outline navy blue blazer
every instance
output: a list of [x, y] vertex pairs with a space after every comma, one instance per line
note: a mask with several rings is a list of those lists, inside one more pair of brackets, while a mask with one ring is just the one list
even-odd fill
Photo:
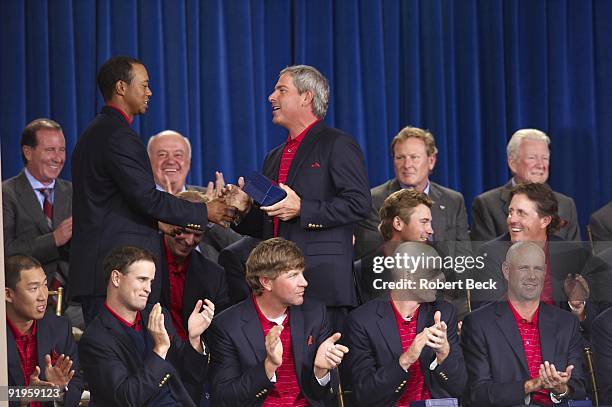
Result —
[[[123, 329], [119, 322], [104, 306], [99, 314], [88, 326], [79, 343], [79, 353], [84, 374], [91, 391], [92, 400], [96, 405], [108, 407], [149, 406], [149, 402], [164, 386], [168, 385], [174, 399], [182, 406], [196, 406], [195, 399], [199, 401], [208, 366], [207, 357], [195, 351], [191, 345], [182, 341], [176, 334], [169, 314], [164, 310], [166, 329], [171, 339], [171, 346], [164, 360], [152, 351], [143, 360], [139, 353], [136, 344]], [[146, 328], [152, 305], [140, 312], [143, 324], [142, 329]], [[185, 386], [200, 392], [190, 394]], [[146, 339], [152, 344], [153, 340], [147, 332]]]
[[[250, 295], [247, 299], [231, 307], [214, 318], [210, 334], [212, 387], [213, 402], [215, 406], [258, 406], [262, 404], [266, 394], [275, 385], [267, 377], [264, 366], [264, 361], [266, 357], [265, 340], [259, 318], [253, 300]], [[333, 397], [338, 381], [336, 370], [331, 371], [331, 381], [325, 386], [319, 385], [314, 374], [314, 359], [319, 345], [332, 334], [326, 316], [325, 306], [321, 303], [306, 299], [302, 305], [290, 307], [289, 322], [296, 375], [302, 392], [311, 406], [324, 406], [324, 400]]]
[[[367, 217], [370, 206], [370, 193], [363, 154], [359, 146], [352, 137], [336, 129], [328, 127], [321, 121], [313, 126], [301, 143], [292, 162], [287, 178], [286, 184], [294, 190], [301, 199], [301, 216], [286, 222], [280, 221], [278, 236], [295, 242], [304, 254], [306, 263], [305, 277], [310, 283], [306, 295], [324, 302], [328, 306], [357, 306], [357, 300], [352, 274], [353, 250], [352, 240], [354, 225]], [[273, 237], [273, 219], [267, 216], [259, 208], [254, 207], [236, 229], [241, 233], [265, 239]], [[262, 173], [273, 180], [277, 180], [282, 153], [285, 142], [266, 155]]]
[[[346, 369], [352, 379], [352, 388], [356, 404], [362, 406], [390, 406], [395, 405], [403, 393], [409, 374], [399, 365], [399, 358], [403, 351], [394, 313], [389, 297], [370, 301], [350, 313], [346, 326], [347, 331], [345, 337], [350, 351], [346, 357]], [[448, 326], [447, 336], [450, 347], [450, 353], [444, 362], [431, 371], [430, 365], [436, 357], [433, 349], [425, 345], [419, 358], [422, 373], [432, 398], [460, 397], [463, 392], [468, 379], [456, 329], [457, 325], [456, 312], [452, 304], [442, 301], [438, 301], [431, 303], [421, 303], [417, 323], [417, 333], [434, 324], [434, 313], [440, 310], [442, 319]]]
[[607, 309], [596, 318], [592, 325], [593, 326], [591, 339], [592, 343], [594, 369], [596, 376], [596, 380], [599, 390], [599, 401], [600, 405], [608, 405], [612, 404], [612, 309]]
[[[72, 333], [72, 327], [69, 321], [63, 317], [58, 317], [49, 310], [41, 320], [37, 321], [36, 335], [37, 347], [37, 364], [41, 369], [40, 379], [45, 381], [45, 363], [44, 358], [47, 353], [53, 358], [62, 354], [68, 355], [73, 362], [72, 368], [76, 371], [68, 386], [68, 391], [65, 396], [64, 403], [66, 407], [79, 405], [83, 388], [83, 380], [81, 374], [77, 346]], [[25, 386], [20, 357], [12, 331], [7, 326], [7, 345], [8, 379], [8, 386]], [[43, 403], [43, 405], [53, 406], [53, 403]]]
[[[475, 311], [464, 319], [461, 334], [462, 345], [469, 377], [469, 399], [473, 406], [505, 406], [524, 405], [524, 384], [530, 377], [521, 337], [513, 315], [506, 300], [489, 304]], [[559, 370], [565, 370], [568, 365], [574, 365], [571, 378], [568, 384], [571, 388], [570, 397], [574, 399], [585, 399], [585, 373], [583, 363], [583, 341], [579, 331], [578, 321], [572, 314], [557, 307], [540, 303], [538, 322], [542, 360], [551, 362]]]
[[[206, 206], [179, 199], [156, 188], [147, 151], [140, 137], [128, 124], [123, 116], [113, 108], [106, 106], [89, 125], [78, 141], [72, 157], [73, 197], [73, 233], [70, 263], [70, 277], [68, 283], [68, 295], [70, 299], [82, 296], [104, 296], [106, 292], [102, 263], [105, 256], [114, 248], [126, 245], [131, 245], [147, 249], [156, 255], [158, 269], [161, 250], [157, 224], [158, 220], [175, 225], [183, 226], [194, 225], [202, 228], [208, 223]], [[155, 278], [149, 300], [153, 304], [159, 300], [161, 288], [160, 279]]]

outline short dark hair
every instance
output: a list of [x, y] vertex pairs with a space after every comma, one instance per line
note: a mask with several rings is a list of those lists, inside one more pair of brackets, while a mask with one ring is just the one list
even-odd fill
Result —
[[38, 145], [37, 132], [42, 129], [48, 129], [62, 131], [60, 124], [48, 118], [38, 118], [28, 123], [24, 129], [21, 135], [20, 143], [21, 147], [21, 155], [24, 165], [28, 163], [23, 152], [23, 146], [28, 146], [34, 148]]
[[97, 79], [97, 83], [100, 91], [105, 101], [108, 101], [112, 99], [116, 82], [120, 80], [130, 84], [133, 78], [133, 65], [144, 65], [141, 61], [135, 58], [127, 56], [113, 56], [102, 65], [98, 72]]
[[108, 285], [112, 271], [116, 270], [120, 272], [124, 275], [126, 275], [129, 267], [134, 263], [138, 261], [149, 261], [155, 264], [155, 256], [148, 250], [132, 246], [122, 246], [112, 250], [105, 258], [103, 262], [103, 267], [105, 278], [105, 284]]
[[403, 189], [393, 193], [387, 197], [379, 211], [379, 216], [381, 221], [379, 226], [379, 230], [385, 241], [391, 240], [393, 233], [393, 219], [397, 216], [405, 222], [409, 222], [411, 216], [417, 206], [422, 204], [430, 208], [432, 204], [432, 200], [424, 193], [415, 190]]
[[296, 244], [290, 241], [280, 238], [272, 238], [259, 243], [253, 250], [246, 261], [246, 280], [254, 295], [260, 295], [264, 291], [258, 278], [266, 277], [272, 280], [276, 278], [284, 272], [299, 269], [304, 269], [305, 265], [304, 256]]
[[15, 290], [17, 284], [20, 280], [21, 276], [20, 274], [22, 270], [27, 270], [35, 268], [43, 268], [40, 262], [31, 256], [22, 254], [17, 254], [9, 257], [5, 260], [5, 287]]
[[547, 234], [553, 234], [568, 223], [566, 221], [561, 219], [558, 214], [558, 202], [550, 186], [544, 183], [539, 183], [530, 182], [526, 183], [521, 183], [512, 188], [510, 192], [510, 200], [516, 195], [523, 194], [531, 201], [535, 203], [537, 212], [540, 217], [551, 216], [551, 221], [547, 228]]

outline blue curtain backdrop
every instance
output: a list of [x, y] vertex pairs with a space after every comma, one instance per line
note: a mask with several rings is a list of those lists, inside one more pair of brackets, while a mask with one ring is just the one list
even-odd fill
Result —
[[[25, 124], [36, 117], [49, 116], [63, 125], [69, 150], [103, 103], [95, 85], [96, 69], [112, 54], [128, 54], [142, 59], [149, 70], [153, 95], [148, 113], [133, 124], [145, 140], [162, 129], [175, 129], [190, 138], [194, 149], [190, 183], [205, 184], [219, 168], [230, 180], [259, 168], [266, 151], [285, 140], [285, 132], [271, 124], [271, 112], [267, 98], [275, 83], [279, 69], [300, 62], [316, 66], [329, 78], [332, 92], [327, 122], [354, 135], [365, 152], [371, 186], [377, 185], [394, 174], [387, 144], [400, 128], [408, 124], [430, 129], [436, 136], [440, 154], [432, 179], [463, 192], [469, 205], [476, 194], [506, 182], [509, 176], [505, 156], [506, 139], [519, 127], [535, 127], [546, 131], [552, 139], [551, 186], [575, 198], [583, 228], [591, 212], [612, 198], [612, 172], [607, 161], [612, 145], [612, 1], [422, 0], [202, 0], [0, 0], [0, 120], [3, 179], [20, 171], [19, 136]], [[70, 179], [70, 158], [62, 175]]]

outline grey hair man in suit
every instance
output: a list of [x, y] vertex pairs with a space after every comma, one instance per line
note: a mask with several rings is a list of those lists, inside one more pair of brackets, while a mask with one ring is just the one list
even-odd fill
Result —
[[[147, 149], [153, 172], [154, 179], [158, 190], [169, 192], [174, 195], [189, 190], [203, 192], [211, 200], [219, 196], [225, 184], [222, 172], [216, 172], [215, 183], [209, 182], [206, 188], [185, 184], [190, 169], [191, 159], [191, 145], [188, 138], [173, 130], [165, 130], [151, 137], [148, 142]], [[204, 232], [198, 250], [208, 259], [214, 262], [218, 262], [219, 253], [229, 245], [240, 240], [242, 236], [230, 229], [209, 223]]]
[[[520, 129], [514, 133], [507, 145], [507, 155], [508, 165], [513, 175], [512, 179], [504, 185], [485, 192], [479, 195], [474, 199], [472, 209], [472, 224], [471, 235], [472, 241], [482, 242], [491, 240], [501, 235], [507, 231], [508, 206], [510, 202], [510, 191], [516, 184], [528, 182], [546, 183], [549, 176], [550, 154], [550, 138], [542, 131], [535, 129]], [[559, 204], [559, 215], [566, 225], [556, 234], [565, 240], [580, 240], [580, 235], [576, 207], [573, 199], [557, 192], [553, 192]]]
[[431, 207], [433, 235], [433, 239], [436, 243], [436, 248], [443, 256], [468, 255], [471, 250], [469, 240], [467, 216], [464, 199], [461, 193], [432, 182], [429, 178], [436, 164], [438, 151], [433, 134], [429, 131], [414, 127], [408, 126], [400, 130], [398, 134], [392, 140], [390, 148], [394, 163], [395, 177], [371, 189], [372, 201], [371, 209], [368, 218], [360, 223], [355, 232], [356, 242], [355, 246], [356, 258], [361, 258], [377, 250], [382, 242], [378, 227], [380, 222], [379, 211], [385, 199], [394, 192], [404, 189], [409, 188], [425, 193], [433, 202]]
[[61, 126], [56, 122], [47, 118], [40, 118], [32, 121], [25, 127], [21, 137], [21, 152], [25, 167], [18, 175], [2, 182], [4, 233], [4, 245], [5, 255], [25, 254], [34, 257], [42, 264], [49, 283], [63, 285], [68, 275], [68, 248], [72, 235], [72, 187], [71, 182], [58, 178], [63, 168], [66, 157], [65, 140]]

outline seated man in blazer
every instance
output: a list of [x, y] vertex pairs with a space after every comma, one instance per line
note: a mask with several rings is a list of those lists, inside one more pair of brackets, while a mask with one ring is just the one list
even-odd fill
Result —
[[430, 180], [429, 177], [435, 166], [438, 152], [433, 134], [429, 131], [414, 127], [406, 126], [392, 140], [390, 148], [394, 163], [395, 177], [371, 189], [372, 202], [368, 218], [359, 223], [355, 231], [355, 251], [357, 260], [377, 250], [382, 242], [377, 228], [380, 222], [379, 211], [387, 197], [393, 193], [402, 189], [414, 189], [427, 195], [431, 200], [432, 226], [434, 231], [433, 240], [439, 253], [443, 256], [464, 256], [470, 254], [471, 246], [468, 230], [467, 215], [463, 195], [459, 192], [442, 186]]
[[388, 297], [372, 300], [350, 313], [347, 324], [346, 339], [350, 352], [347, 356], [346, 371], [351, 378], [355, 404], [361, 406], [409, 406], [412, 401], [440, 398], [459, 397], [464, 392], [467, 376], [457, 333], [456, 311], [450, 303], [436, 300], [436, 289], [421, 288], [421, 282], [445, 281], [441, 270], [431, 267], [436, 259], [441, 259], [433, 248], [423, 243], [406, 242], [399, 245], [393, 255], [425, 258], [429, 261], [416, 269], [408, 269], [396, 264], [391, 270], [391, 283], [414, 282], [414, 288], [393, 288]]
[[228, 309], [216, 317], [211, 332], [211, 362], [213, 401], [215, 406], [257, 406], [262, 405], [323, 406], [325, 400], [333, 397], [337, 380], [335, 369], [341, 362], [348, 350], [345, 346], [334, 343], [340, 339], [340, 333], [331, 334], [324, 304], [303, 297], [308, 284], [304, 277], [305, 259], [295, 243], [279, 238], [274, 238], [262, 242], [253, 250], [247, 261], [246, 278], [253, 292], [252, 296]]
[[[71, 324], [65, 319], [50, 312], [46, 312], [48, 295], [47, 279], [40, 262], [30, 256], [22, 255], [15, 255], [7, 258], [5, 265], [5, 288], [7, 335], [8, 386], [34, 386], [55, 387], [58, 399], [65, 406], [78, 406], [83, 388], [83, 382], [79, 372], [77, 346], [72, 335]], [[52, 407], [54, 403], [43, 403]]]
[[[472, 217], [471, 240], [475, 242], [484, 242], [493, 239], [506, 232], [506, 221], [510, 199], [510, 190], [517, 184], [529, 182], [546, 183], [549, 176], [550, 152], [549, 148], [550, 138], [542, 131], [535, 129], [520, 129], [513, 134], [507, 146], [507, 157], [508, 165], [513, 175], [512, 179], [504, 185], [485, 192], [479, 195], [474, 199], [472, 207]], [[559, 204], [559, 215], [566, 225], [556, 233], [565, 240], [580, 240], [580, 232], [578, 223], [576, 206], [572, 198], [557, 192], [553, 192]]]
[[[194, 307], [198, 300], [207, 299], [215, 304], [215, 309], [219, 312], [229, 306], [229, 302], [226, 278], [223, 268], [205, 257], [197, 248], [202, 238], [204, 232], [186, 228], [174, 227], [174, 236], [162, 234], [163, 255], [161, 261], [161, 276], [162, 282], [161, 305], [170, 312], [173, 325], [178, 335], [184, 340], [188, 340], [188, 320]], [[204, 203], [207, 199], [202, 193], [195, 191], [183, 191], [176, 196], [194, 203]]]
[[582, 356], [583, 344], [577, 319], [568, 312], [540, 301], [546, 270], [545, 255], [540, 246], [532, 242], [516, 242], [508, 250], [502, 270], [508, 286], [507, 299], [489, 304], [475, 311], [464, 319], [462, 330], [462, 344], [469, 377], [469, 399], [473, 406], [510, 406], [527, 404], [550, 405], [564, 400], [585, 398], [585, 376]]
[[[210, 324], [214, 314], [214, 304], [208, 300], [200, 300], [195, 304], [188, 321], [188, 342], [183, 341], [176, 335], [169, 314], [158, 304], [147, 306], [152, 281], [155, 276], [155, 262], [152, 254], [146, 250], [130, 246], [122, 246], [112, 251], [106, 258], [103, 266], [106, 273], [107, 294], [103, 309], [87, 328], [79, 343], [79, 352], [85, 377], [90, 387], [92, 402], [100, 406], [196, 406], [199, 402], [207, 368], [207, 360], [200, 337]], [[187, 384], [198, 392], [189, 394], [186, 388]]]
[[592, 325], [593, 326], [591, 338], [592, 342], [594, 370], [596, 375], [596, 380], [599, 390], [599, 401], [600, 405], [608, 405], [612, 404], [612, 309], [607, 309], [596, 318]]

